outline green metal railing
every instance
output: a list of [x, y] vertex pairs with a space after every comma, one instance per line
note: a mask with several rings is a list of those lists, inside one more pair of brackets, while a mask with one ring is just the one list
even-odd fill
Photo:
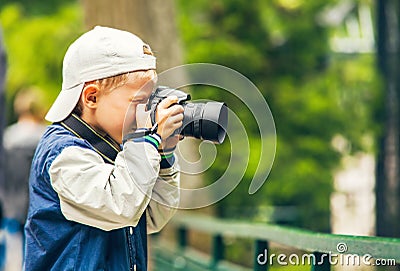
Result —
[[[154, 270], [183, 270], [187, 271], [208, 270], [254, 270], [258, 271], [267, 270], [271, 264], [280, 264], [285, 263], [289, 265], [295, 260], [302, 264], [307, 264], [311, 266], [311, 270], [320, 271], [330, 270], [331, 265], [348, 264], [380, 265], [391, 266], [400, 263], [400, 238], [389, 238], [341, 235], [314, 232], [306, 230], [267, 224], [258, 224], [219, 219], [207, 216], [188, 214], [178, 214], [170, 223], [177, 231], [177, 244], [174, 249], [171, 245], [154, 246]], [[253, 269], [237, 266], [224, 261], [224, 237], [233, 237], [254, 240]], [[212, 241], [211, 255], [206, 256], [198, 253], [188, 246], [188, 233], [192, 230], [203, 232], [212, 236]], [[302, 257], [290, 259], [287, 255], [267, 255], [270, 242], [276, 243], [303, 251], [310, 252]]]

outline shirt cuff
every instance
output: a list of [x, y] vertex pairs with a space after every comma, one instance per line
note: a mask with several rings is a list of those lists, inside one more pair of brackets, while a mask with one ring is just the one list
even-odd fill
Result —
[[175, 157], [174, 153], [171, 153], [167, 154], [161, 154], [161, 158], [160, 167], [162, 169], [164, 169], [172, 167], [175, 161]]
[[146, 142], [152, 145], [157, 149], [161, 143], [161, 137], [157, 134], [150, 134], [152, 135], [147, 135], [143, 137], [133, 139], [133, 142]]

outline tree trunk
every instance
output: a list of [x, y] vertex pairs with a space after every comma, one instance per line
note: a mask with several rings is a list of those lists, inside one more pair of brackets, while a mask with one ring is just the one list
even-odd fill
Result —
[[144, 0], [116, 0], [112, 1], [106, 0], [84, 0], [83, 3], [85, 14], [85, 26], [89, 29], [97, 25], [109, 26], [129, 31], [137, 35], [150, 45], [155, 54], [158, 58], [157, 60], [158, 72], [163, 71], [169, 68], [182, 64], [182, 53], [177, 29], [175, 21], [175, 9], [173, 0], [154, 0], [150, 1]]
[[381, 116], [381, 120], [384, 124], [384, 128], [380, 142], [380, 147], [377, 165], [376, 201], [377, 219], [377, 235], [381, 236], [396, 237], [400, 237], [400, 227], [397, 226], [400, 219], [400, 148], [399, 144], [400, 128], [400, 69], [400, 37], [400, 29], [398, 21], [400, 18], [400, 6], [398, 0], [377, 0], [378, 14], [378, 63], [382, 76], [385, 95], [385, 103], [382, 109]]

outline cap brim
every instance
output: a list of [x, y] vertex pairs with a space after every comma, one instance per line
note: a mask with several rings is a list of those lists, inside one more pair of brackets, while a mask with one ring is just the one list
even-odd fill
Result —
[[49, 110], [45, 118], [47, 121], [54, 122], [59, 122], [63, 120], [72, 112], [79, 100], [83, 88], [84, 82], [72, 88], [65, 90], [61, 91]]

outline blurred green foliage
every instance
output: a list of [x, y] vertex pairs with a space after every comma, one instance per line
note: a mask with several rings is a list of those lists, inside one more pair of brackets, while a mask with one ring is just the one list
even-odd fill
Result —
[[[245, 75], [259, 88], [269, 105], [275, 120], [277, 136], [277, 149], [275, 161], [269, 179], [255, 195], [249, 195], [248, 190], [259, 156], [260, 137], [250, 111], [234, 97], [224, 92], [197, 90], [198, 96], [208, 95], [212, 99], [223, 99], [235, 113], [239, 115], [249, 134], [251, 149], [250, 165], [242, 182], [229, 196], [216, 205], [219, 215], [239, 218], [268, 219], [261, 206], [283, 206], [296, 208], [298, 214], [292, 224], [316, 230], [329, 231], [329, 202], [332, 189], [334, 170], [340, 167], [341, 155], [361, 151], [373, 151], [373, 140], [378, 128], [373, 121], [374, 111], [381, 98], [377, 90], [374, 54], [344, 55], [332, 53], [328, 39], [335, 29], [319, 24], [317, 18], [322, 12], [339, 1], [315, 0], [311, 1], [293, 0], [250, 1], [238, 0], [205, 1], [195, 0], [189, 1], [179, 0], [179, 25], [186, 55], [186, 62], [210, 62], [227, 66]], [[227, 147], [219, 146], [219, 155], [212, 170], [207, 172], [209, 179], [213, 180], [225, 171], [228, 154], [222, 154]], [[339, 135], [345, 139], [347, 147], [343, 150], [336, 150], [332, 145], [332, 139]]]
[[76, 3], [76, 1], [64, 0], [53, 0], [55, 1], [49, 0], [2, 0], [0, 5], [0, 9], [5, 6], [18, 4], [17, 5], [24, 9], [24, 14], [30, 17], [44, 17], [49, 15], [52, 16], [56, 15], [58, 10], [64, 6], [72, 3]]
[[[9, 104], [17, 91], [23, 88], [28, 87], [33, 85], [41, 89], [46, 95], [46, 103], [43, 107], [48, 108], [59, 92], [62, 79], [61, 70], [63, 57], [68, 46], [82, 31], [82, 14], [77, 3], [66, 4], [67, 1], [21, 1], [2, 1], [0, 5], [0, 22], [3, 28], [9, 66], [8, 67], [6, 87], [8, 103]], [[10, 106], [8, 106], [8, 113], [10, 122], [15, 118]]]
[[[251, 155], [249, 166], [241, 183], [229, 196], [216, 205], [219, 215], [258, 220], [265, 220], [267, 215], [263, 206], [295, 207], [297, 211], [294, 225], [316, 230], [329, 231], [329, 199], [332, 188], [332, 174], [340, 165], [341, 155], [363, 150], [374, 151], [374, 138], [379, 127], [373, 120], [374, 110], [381, 100], [377, 85], [374, 58], [372, 54], [358, 55], [340, 55], [332, 53], [329, 46], [329, 38], [335, 30], [318, 23], [317, 16], [326, 8], [339, 1], [333, 0], [261, 0], [247, 1], [243, 0], [191, 1], [177, 0], [179, 28], [184, 47], [185, 59], [187, 63], [204, 62], [220, 64], [238, 71], [254, 82], [267, 101], [274, 117], [277, 131], [277, 149], [275, 162], [268, 180], [256, 194], [248, 195], [248, 187], [258, 163], [261, 142], [256, 123], [249, 109], [233, 95], [211, 89], [199, 89], [195, 97], [224, 100], [245, 124], [249, 138]], [[26, 86], [35, 85], [43, 89], [48, 97], [48, 106], [58, 93], [61, 85], [61, 68], [63, 56], [68, 46], [83, 30], [83, 15], [77, 1], [58, 0], [54, 1], [5, 0], [0, 3], [0, 22], [4, 30], [9, 62], [7, 89], [9, 101], [16, 91]], [[212, 168], [207, 173], [210, 180], [223, 174], [230, 156], [229, 144], [218, 146], [218, 157]], [[337, 150], [332, 145], [332, 140], [339, 135], [346, 140], [346, 148]], [[285, 208], [279, 216], [285, 216]]]

